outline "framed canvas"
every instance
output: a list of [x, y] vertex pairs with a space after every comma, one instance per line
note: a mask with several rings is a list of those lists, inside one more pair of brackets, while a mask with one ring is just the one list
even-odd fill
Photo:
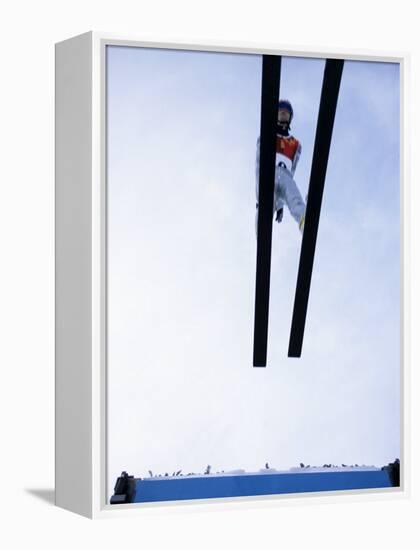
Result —
[[407, 193], [405, 134], [406, 56], [280, 48], [266, 45], [161, 43], [90, 32], [56, 44], [56, 504], [89, 517], [101, 517], [172, 505], [236, 506], [286, 502], [291, 498], [397, 497], [407, 492], [406, 373], [404, 234]]

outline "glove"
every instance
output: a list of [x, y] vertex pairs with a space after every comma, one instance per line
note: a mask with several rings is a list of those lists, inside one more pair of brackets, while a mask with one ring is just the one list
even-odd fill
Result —
[[275, 220], [279, 223], [282, 221], [283, 215], [283, 208], [280, 209], [276, 211], [276, 216]]

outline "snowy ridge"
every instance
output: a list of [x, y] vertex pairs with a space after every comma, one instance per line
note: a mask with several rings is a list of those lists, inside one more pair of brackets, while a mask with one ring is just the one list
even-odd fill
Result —
[[309, 466], [301, 465], [297, 467], [293, 467], [288, 470], [278, 470], [274, 468], [266, 467], [254, 472], [247, 472], [241, 469], [211, 473], [209, 465], [204, 473], [192, 473], [183, 474], [181, 469], [171, 475], [167, 473], [163, 475], [161, 474], [155, 475], [149, 470], [149, 477], [139, 479], [156, 480], [169, 480], [183, 478], [221, 477], [232, 476], [244, 476], [267, 475], [290, 474], [325, 473], [329, 472], [370, 471], [380, 471], [382, 468], [374, 466], [360, 465], [336, 465], [326, 464], [322, 466]]

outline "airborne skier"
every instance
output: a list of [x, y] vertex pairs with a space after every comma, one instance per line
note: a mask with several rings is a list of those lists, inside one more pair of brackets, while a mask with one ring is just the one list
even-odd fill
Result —
[[[301, 232], [303, 231], [305, 216], [305, 203], [302, 198], [301, 194], [294, 180], [294, 175], [301, 152], [301, 145], [299, 141], [290, 134], [290, 126], [293, 116], [293, 109], [291, 104], [288, 100], [281, 99], [278, 104], [275, 181], [274, 191], [273, 214], [276, 213], [276, 222], [281, 223], [283, 216], [284, 203], [286, 203], [291, 214], [298, 224]], [[257, 201], [256, 224], [256, 232], [258, 225], [258, 208], [260, 137], [259, 136], [257, 141], [256, 164], [256, 197]]]

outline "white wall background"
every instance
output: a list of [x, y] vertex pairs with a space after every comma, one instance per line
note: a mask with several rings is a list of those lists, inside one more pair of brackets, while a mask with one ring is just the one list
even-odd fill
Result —
[[[281, 546], [295, 548], [417, 548], [419, 543], [416, 507], [418, 503], [418, 473], [414, 468], [412, 498], [402, 501], [355, 502], [344, 500], [337, 504], [319, 502], [315, 505], [302, 503], [256, 510], [248, 506], [242, 510], [183, 513], [179, 511], [146, 514], [143, 518], [92, 523], [51, 506], [53, 483], [53, 390], [54, 259], [53, 254], [53, 168], [54, 42], [93, 29], [161, 39], [211, 39], [273, 42], [285, 47], [296, 45], [412, 52], [412, 98], [420, 95], [417, 18], [408, 0], [392, 6], [376, 1], [368, 3], [355, 0], [351, 6], [323, 0], [315, 3], [304, 0], [293, 6], [263, 0], [249, 5], [242, 2], [155, 2], [149, 5], [121, 0], [117, 3], [93, 1], [56, 2], [41, 0], [36, 3], [18, 1], [2, 7], [0, 20], [1, 60], [0, 112], [1, 152], [0, 248], [2, 255], [0, 295], [1, 327], [0, 361], [2, 377], [0, 388], [2, 451], [0, 456], [2, 476], [2, 538], [7, 548], [86, 548], [93, 545], [108, 548], [136, 543], [148, 548], [265, 548]], [[414, 368], [419, 362], [419, 349], [414, 337], [418, 329], [419, 253], [416, 238], [420, 227], [415, 215], [419, 204], [416, 183], [419, 178], [418, 154], [420, 118], [417, 104], [412, 104], [410, 115], [413, 157], [412, 164], [412, 323], [413, 343], [411, 383], [413, 396], [418, 389], [418, 376]], [[413, 399], [412, 434], [418, 433], [419, 402]], [[419, 464], [419, 440], [412, 443], [412, 465]]]

